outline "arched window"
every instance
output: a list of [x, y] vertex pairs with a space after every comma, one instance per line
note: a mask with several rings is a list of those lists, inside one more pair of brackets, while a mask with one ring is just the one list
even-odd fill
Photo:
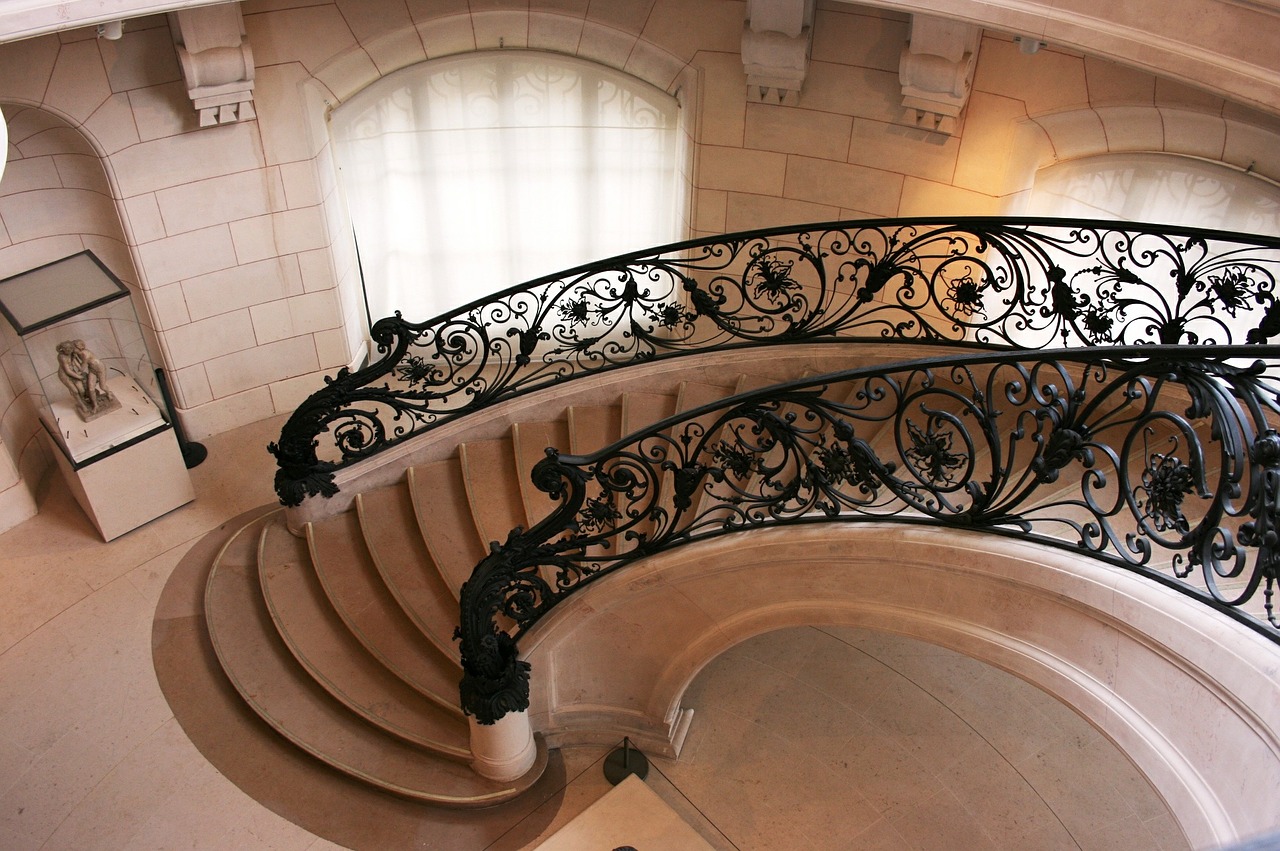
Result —
[[558, 55], [524, 51], [472, 53], [416, 65], [381, 79], [333, 111], [332, 130], [341, 179], [358, 241], [370, 315], [374, 320], [398, 310], [412, 320], [423, 320], [496, 290], [592, 260], [683, 238], [685, 144], [676, 99], [645, 83], [599, 65]]
[[1028, 206], [1029, 215], [1149, 222], [1280, 236], [1280, 188], [1271, 182], [1224, 165], [1181, 156], [1153, 153], [1103, 155], [1065, 162], [1044, 169], [1037, 175]]

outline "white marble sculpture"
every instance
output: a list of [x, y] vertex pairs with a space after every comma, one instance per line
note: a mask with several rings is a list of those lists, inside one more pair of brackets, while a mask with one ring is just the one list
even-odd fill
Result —
[[105, 366], [86, 346], [85, 341], [77, 339], [57, 343], [58, 378], [72, 395], [78, 415], [84, 422], [88, 422], [120, 407], [120, 403], [108, 387]]

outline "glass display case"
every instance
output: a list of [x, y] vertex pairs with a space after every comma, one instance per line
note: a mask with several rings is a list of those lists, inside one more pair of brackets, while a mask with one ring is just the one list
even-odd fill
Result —
[[0, 281], [0, 310], [8, 321], [6, 346], [42, 423], [56, 459], [76, 496], [107, 541], [195, 497], [155, 369], [127, 288], [92, 252], [86, 251]]

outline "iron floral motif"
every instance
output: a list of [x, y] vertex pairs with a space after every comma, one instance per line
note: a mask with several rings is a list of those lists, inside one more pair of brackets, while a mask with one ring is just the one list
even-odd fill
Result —
[[1086, 309], [1082, 319], [1082, 324], [1087, 338], [1094, 344], [1108, 343], [1113, 342], [1113, 335], [1117, 322], [1117, 317], [1100, 305], [1090, 305]]
[[1238, 310], [1248, 309], [1249, 303], [1257, 300], [1258, 290], [1244, 268], [1227, 268], [1219, 275], [1209, 275], [1208, 280], [1210, 289], [1221, 305], [1232, 318], [1236, 317]]
[[963, 469], [967, 459], [965, 454], [953, 451], [954, 432], [951, 427], [939, 428], [945, 423], [936, 417], [930, 417], [924, 430], [908, 418], [907, 426], [912, 445], [903, 453], [911, 467], [926, 483], [937, 486], [951, 486], [955, 484], [957, 471]]
[[336, 492], [332, 473], [428, 430], [510, 397], [589, 375], [651, 360], [733, 347], [815, 342], [915, 341], [983, 346], [1029, 352], [1056, 346], [1266, 343], [1280, 334], [1280, 307], [1274, 290], [1280, 243], [1263, 238], [1133, 225], [1005, 220], [934, 222], [883, 220], [767, 230], [695, 240], [661, 250], [634, 253], [510, 288], [426, 323], [397, 316], [378, 321], [370, 332], [379, 356], [362, 370], [341, 370], [294, 412], [271, 449], [278, 459], [277, 491], [285, 505]]
[[745, 481], [760, 470], [760, 461], [758, 456], [736, 443], [732, 444], [725, 440], [720, 440], [711, 451], [712, 460], [723, 472], [731, 475], [739, 481]]
[[968, 317], [985, 315], [983, 308], [982, 285], [979, 281], [975, 281], [971, 273], [967, 273], [962, 276], [951, 279], [948, 284], [946, 292], [947, 300], [955, 314]]
[[617, 521], [621, 519], [621, 513], [605, 498], [601, 496], [588, 499], [579, 515], [577, 524], [579, 531], [587, 533], [597, 533], [616, 525]]
[[800, 284], [791, 277], [793, 263], [768, 256], [757, 258], [752, 267], [750, 277], [754, 287], [755, 298], [764, 298], [775, 302], [784, 300], [788, 292], [800, 289]]
[[[828, 486], [851, 485], [866, 493], [874, 493], [877, 488], [877, 480], [870, 457], [862, 446], [853, 447], [844, 443], [834, 443], [834, 445], [817, 447], [813, 461], [810, 466], [810, 473], [812, 480]], [[890, 472], [895, 468], [891, 465], [887, 465]]]
[[1169, 454], [1153, 453], [1147, 466], [1142, 473], [1142, 484], [1138, 490], [1145, 494], [1145, 499], [1137, 500], [1144, 517], [1150, 520], [1157, 532], [1174, 531], [1184, 534], [1189, 530], [1188, 522], [1181, 508], [1184, 498], [1195, 491], [1195, 472], [1175, 455]]
[[556, 306], [560, 319], [575, 327], [584, 325], [589, 321], [592, 311], [591, 307], [585, 296], [574, 300], [566, 299]]
[[[1016, 534], [1145, 573], [1160, 575], [1191, 595], [1237, 607], [1261, 584], [1268, 618], [1275, 624], [1272, 595], [1280, 562], [1280, 434], [1264, 425], [1280, 415], [1280, 379], [1259, 365], [1240, 368], [1187, 349], [1174, 359], [1135, 347], [1133, 360], [1119, 360], [1093, 349], [1025, 361], [1012, 356], [968, 355], [932, 363], [853, 370], [728, 398], [712, 412], [704, 407], [683, 424], [667, 421], [590, 456], [563, 456], [552, 450], [534, 469], [534, 483], [559, 504], [541, 524], [527, 532], [518, 529], [485, 559], [464, 588], [463, 640], [468, 711], [491, 718], [494, 706], [519, 706], [527, 678], [508, 646], [568, 595], [642, 557], [694, 541], [768, 524], [905, 519]], [[1214, 579], [1239, 575], [1253, 555], [1253, 568], [1244, 591], [1228, 590]], [[1201, 483], [1211, 449], [1218, 477], [1207, 490]], [[1195, 517], [1187, 516], [1187, 497], [1195, 492], [1203, 504]], [[1190, 585], [1192, 567], [1202, 568], [1202, 584]], [[928, 412], [920, 423], [906, 415], [915, 409]], [[1170, 444], [1163, 452], [1146, 448], [1159, 440]], [[1147, 459], [1131, 473], [1130, 457]], [[1234, 537], [1232, 517], [1244, 519]], [[1078, 461], [1078, 479], [1067, 475]]]

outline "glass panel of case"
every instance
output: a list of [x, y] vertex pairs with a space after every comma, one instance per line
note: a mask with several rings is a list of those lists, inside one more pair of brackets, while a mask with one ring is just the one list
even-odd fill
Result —
[[0, 308], [7, 320], [8, 349], [45, 424], [76, 468], [167, 427], [169, 419], [142, 331], [126, 287], [91, 252], [87, 251], [0, 281]]

